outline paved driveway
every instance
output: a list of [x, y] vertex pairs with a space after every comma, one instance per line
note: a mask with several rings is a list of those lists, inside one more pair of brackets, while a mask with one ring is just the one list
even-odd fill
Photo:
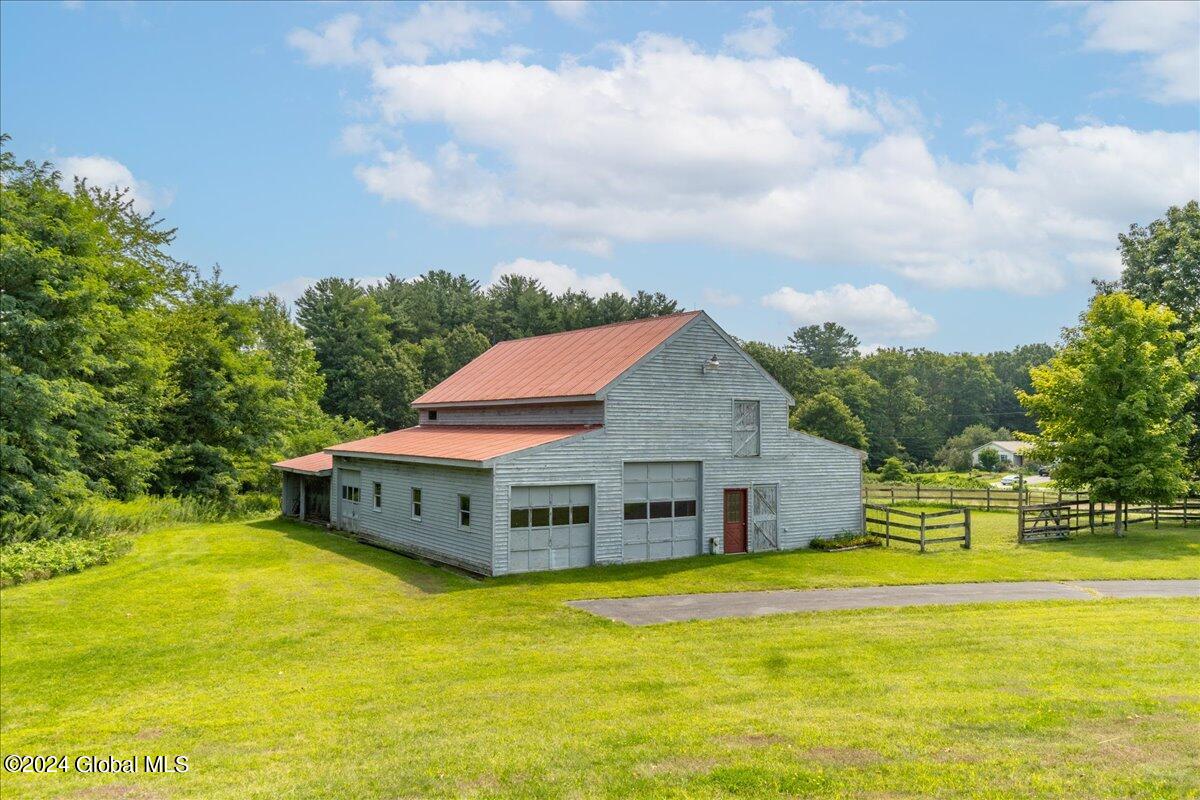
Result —
[[658, 596], [568, 601], [569, 605], [615, 621], [636, 625], [733, 617], [747, 617], [783, 613], [871, 608], [1045, 600], [1094, 600], [1102, 598], [1173, 597], [1200, 597], [1200, 580], [1105, 580], [1100, 581], [972, 583], [865, 587], [838, 589], [765, 591]]

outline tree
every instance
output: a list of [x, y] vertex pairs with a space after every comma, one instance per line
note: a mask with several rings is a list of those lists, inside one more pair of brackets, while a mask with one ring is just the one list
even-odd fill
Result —
[[791, 416], [790, 423], [793, 429], [804, 431], [833, 441], [863, 450], [867, 448], [867, 438], [865, 426], [861, 420], [855, 416], [842, 400], [829, 391], [822, 391], [813, 397], [798, 405]]
[[1055, 355], [1056, 349], [1050, 345], [1039, 343], [1019, 346], [1007, 351], [997, 351], [987, 354], [984, 358], [991, 368], [998, 382], [994, 396], [986, 407], [991, 424], [997, 424], [1013, 430], [1032, 432], [1036, 431], [1036, 424], [1023, 408], [1017, 398], [1016, 392], [1020, 390], [1028, 392], [1032, 389], [1029, 373], [1031, 368], [1046, 363]]
[[817, 371], [811, 361], [795, 351], [760, 342], [752, 341], [741, 343], [744, 350], [783, 387], [790, 393], [798, 398], [807, 398], [819, 387], [820, 383]]
[[978, 463], [981, 468], [988, 472], [996, 472], [1001, 463], [1001, 458], [999, 452], [993, 448], [988, 448], [981, 451], [978, 455]]
[[836, 322], [826, 322], [821, 325], [814, 324], [797, 328], [788, 339], [790, 348], [811, 360], [817, 367], [826, 368], [845, 365], [857, 357], [857, 349], [860, 343], [859, 339]]
[[1088, 490], [1094, 500], [1116, 504], [1115, 534], [1123, 535], [1122, 508], [1133, 501], [1169, 502], [1185, 491], [1185, 446], [1195, 427], [1192, 419], [1181, 413], [1197, 389], [1189, 379], [1188, 369], [1196, 370], [1195, 351], [1188, 351], [1189, 367], [1181, 363], [1178, 348], [1184, 335], [1175, 329], [1178, 319], [1166, 306], [1150, 305], [1123, 292], [1097, 296], [1060, 354], [1045, 365], [1032, 369], [1033, 393], [1020, 392], [1021, 403], [1037, 415], [1039, 434], [1027, 437], [1034, 445], [1030, 458], [1045, 463], [1058, 462], [1054, 479], [1066, 489]]
[[897, 457], [893, 456], [888, 458], [884, 461], [880, 470], [880, 480], [887, 483], [896, 483], [905, 482], [908, 476], [908, 473], [902, 461]]
[[157, 468], [160, 448], [150, 439], [159, 409], [167, 400], [167, 357], [156, 329], [165, 304], [185, 281], [189, 269], [164, 253], [175, 233], [151, 215], [137, 213], [127, 193], [100, 191], [78, 180], [70, 192], [60, 188], [61, 175], [48, 164], [18, 163], [7, 147], [8, 136], [0, 136], [0, 515], [39, 515], [80, 499], [94, 491], [126, 496], [142, 491]]
[[[972, 454], [975, 449], [991, 441], [1003, 441], [1012, 439], [1012, 433], [1006, 428], [993, 429], [985, 425], [975, 424], [967, 427], [959, 434], [950, 438], [935, 454], [936, 461], [952, 470], [959, 471], [966, 471], [972, 468]], [[987, 452], [996, 453], [992, 450]]]

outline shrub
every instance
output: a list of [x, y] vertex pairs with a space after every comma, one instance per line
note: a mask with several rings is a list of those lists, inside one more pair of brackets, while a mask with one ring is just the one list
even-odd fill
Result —
[[847, 531], [832, 537], [814, 539], [810, 543], [810, 548], [822, 551], [831, 551], [853, 547], [876, 547], [880, 545], [878, 538], [872, 535]]
[[12, 543], [0, 548], [0, 588], [20, 583], [47, 578], [61, 574], [79, 572], [88, 567], [107, 563], [128, 552], [132, 543], [130, 537], [122, 535], [106, 535], [90, 538], [75, 538], [41, 539]]
[[908, 473], [899, 458], [893, 456], [886, 459], [883, 463], [879, 473], [880, 480], [884, 482], [895, 483], [905, 482]]

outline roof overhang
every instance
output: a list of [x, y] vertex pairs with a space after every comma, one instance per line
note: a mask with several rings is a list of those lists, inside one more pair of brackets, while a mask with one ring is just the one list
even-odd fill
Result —
[[332, 473], [332, 469], [319, 470], [315, 471], [291, 468], [275, 465], [271, 466], [278, 471], [313, 477], [329, 477]]
[[442, 402], [428, 403], [411, 403], [413, 408], [426, 410], [433, 409], [461, 407], [482, 407], [520, 405], [555, 404], [582, 404], [599, 401], [600, 397], [596, 394], [584, 395], [563, 396], [551, 397], [534, 397]]
[[489, 468], [496, 459], [481, 460], [479, 461], [471, 460], [390, 454], [372, 453], [356, 451], [344, 451], [333, 449], [326, 450], [331, 456], [363, 460], [371, 460], [395, 462], [471, 468]]

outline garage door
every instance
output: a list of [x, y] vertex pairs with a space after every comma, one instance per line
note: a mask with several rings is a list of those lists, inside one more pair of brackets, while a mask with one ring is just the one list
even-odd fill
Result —
[[592, 565], [593, 527], [593, 491], [590, 485], [545, 487], [513, 487], [511, 491], [509, 544], [510, 550], [509, 571], [516, 572], [560, 569]]
[[700, 462], [651, 462], [647, 463], [627, 463], [624, 468], [624, 521], [623, 525], [624, 561], [631, 562], [692, 556], [700, 553], [698, 518], [699, 510], [698, 494], [700, 471]]

